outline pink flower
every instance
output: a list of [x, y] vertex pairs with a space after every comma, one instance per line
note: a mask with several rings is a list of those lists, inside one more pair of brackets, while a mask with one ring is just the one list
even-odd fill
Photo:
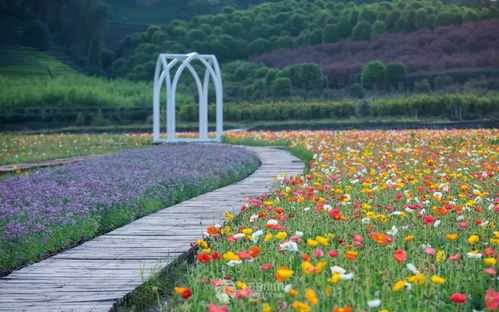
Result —
[[251, 296], [252, 292], [252, 290], [248, 288], [243, 288], [245, 289], [240, 289], [236, 291], [236, 298], [241, 299], [246, 298]]
[[497, 310], [499, 307], [499, 292], [495, 292], [491, 289], [489, 289], [486, 294], [485, 297], [485, 304], [488, 310]]
[[320, 249], [316, 250], [314, 253], [314, 257], [318, 258], [324, 255], [324, 251]]
[[448, 258], [449, 261], [455, 261], [461, 258], [461, 257], [460, 253], [458, 253], [454, 255], [449, 257]]
[[240, 238], [237, 238], [231, 235], [228, 235], [227, 238], [228, 241], [231, 242], [236, 242], [240, 240]]
[[425, 251], [426, 254], [430, 255], [434, 255], [436, 252], [437, 251], [433, 248], [426, 248]]
[[461, 222], [457, 225], [459, 225], [459, 227], [463, 228], [467, 228], [467, 223], [465, 222]]
[[338, 252], [333, 250], [334, 251], [330, 251], [328, 254], [329, 257], [334, 257], [338, 256]]
[[495, 276], [497, 273], [497, 271], [492, 268], [486, 268], [485, 267], [484, 272], [490, 275]]
[[449, 299], [454, 302], [458, 303], [462, 303], [466, 302], [467, 299], [465, 295], [459, 293], [455, 293], [451, 295]]
[[211, 282], [213, 286], [218, 286], [222, 285], [223, 281], [224, 280], [212, 280], [212, 282]]
[[362, 247], [362, 243], [359, 241], [355, 241], [354, 240], [353, 245], [357, 247]]
[[487, 256], [490, 256], [495, 254], [496, 253], [494, 249], [490, 247], [488, 247], [481, 253]]
[[290, 239], [291, 241], [298, 242], [296, 243], [302, 242], [302, 240], [299, 236], [293, 235], [295, 236], [291, 236]]
[[265, 271], [271, 269], [273, 265], [271, 264], [273, 263], [268, 263], [260, 266], [260, 270]]
[[228, 312], [228, 307], [226, 305], [218, 306], [215, 305], [211, 303], [208, 305], [209, 311], [210, 312]]
[[363, 241], [363, 237], [360, 235], [354, 235], [352, 236], [355, 241], [363, 242], [361, 241]]

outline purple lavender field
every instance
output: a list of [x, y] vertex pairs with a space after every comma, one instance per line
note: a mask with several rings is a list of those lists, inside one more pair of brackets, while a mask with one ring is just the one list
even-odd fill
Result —
[[41, 170], [31, 175], [11, 177], [0, 181], [0, 270], [3, 274], [58, 250], [63, 249], [125, 224], [137, 218], [172, 204], [244, 178], [258, 167], [259, 161], [254, 155], [240, 148], [214, 145], [180, 145], [178, 146], [159, 146], [141, 150], [133, 150], [118, 152], [102, 158]]

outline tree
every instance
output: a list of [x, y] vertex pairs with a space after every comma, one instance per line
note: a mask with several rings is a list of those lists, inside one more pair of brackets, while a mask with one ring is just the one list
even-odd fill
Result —
[[309, 38], [308, 40], [309, 44], [313, 45], [314, 44], [318, 44], [322, 43], [322, 38], [323, 36], [322, 31], [321, 29], [317, 29], [313, 31], [309, 34]]
[[381, 88], [384, 82], [385, 73], [385, 69], [384, 64], [380, 61], [372, 61], [365, 66], [363, 71], [361, 77], [362, 86], [368, 89]]
[[341, 17], [338, 22], [338, 33], [340, 37], [341, 38], [349, 37], [352, 32], [352, 26], [349, 21], [349, 19], [345, 17]]
[[304, 63], [300, 64], [297, 64], [290, 67], [289, 68], [291, 75], [291, 79], [293, 87], [306, 90], [307, 91], [313, 90], [320, 89], [324, 87], [325, 83], [322, 73], [318, 65], [311, 63]]
[[384, 33], [386, 31], [385, 24], [383, 21], [378, 20], [373, 24], [371, 36], [373, 36]]
[[386, 14], [385, 21], [386, 28], [389, 30], [393, 30], [397, 24], [401, 14], [400, 13], [397, 9]]
[[369, 8], [364, 8], [360, 13], [359, 17], [359, 21], [364, 21], [370, 24], [374, 23], [377, 17], [377, 12]]
[[416, 81], [414, 84], [415, 91], [419, 93], [427, 93], [431, 91], [431, 85], [428, 79], [427, 80], [426, 78], [419, 81]]
[[292, 86], [291, 81], [289, 78], [282, 77], [278, 77], [272, 82], [271, 87], [272, 95], [277, 96], [286, 96], [290, 95]]
[[198, 29], [192, 29], [187, 33], [187, 37], [189, 41], [205, 41], [207, 37], [207, 34], [202, 31]]
[[353, 28], [352, 35], [355, 40], [366, 40], [370, 38], [372, 30], [372, 28], [370, 24], [366, 22], [360, 22]]
[[328, 42], [334, 42], [338, 41], [339, 38], [338, 29], [337, 25], [333, 24], [330, 24], [325, 27], [322, 34], [323, 36], [323, 42], [327, 43]]
[[271, 46], [271, 44], [268, 40], [260, 38], [256, 39], [250, 43], [249, 47], [251, 54], [260, 54], [265, 52], [269, 50]]
[[458, 12], [445, 12], [438, 15], [435, 21], [435, 25], [436, 27], [440, 26], [444, 26], [454, 24], [461, 24], [463, 21], [463, 16]]
[[387, 64], [385, 68], [385, 79], [384, 83], [386, 88], [388, 89], [394, 87], [396, 88], [401, 77], [402, 78], [406, 73], [406, 68], [404, 64], [399, 62], [393, 62], [388, 64]]

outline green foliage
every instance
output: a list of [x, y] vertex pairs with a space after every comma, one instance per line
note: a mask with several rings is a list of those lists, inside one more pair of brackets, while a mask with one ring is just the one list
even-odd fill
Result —
[[385, 68], [385, 78], [384, 82], [385, 88], [389, 89], [392, 88], [397, 88], [401, 77], [403, 77], [406, 73], [406, 68], [404, 64], [399, 62], [391, 62], [393, 63], [388, 63]]
[[288, 78], [283, 77], [279, 77], [272, 82], [271, 85], [272, 94], [277, 97], [286, 96], [290, 95], [292, 86], [291, 84], [291, 80]]
[[[224, 121], [254, 121], [326, 119], [345, 119], [362, 116], [359, 114], [369, 112], [368, 116], [389, 117], [412, 117], [443, 118], [452, 119], [497, 118], [499, 114], [499, 92], [491, 92], [485, 94], [475, 93], [431, 95], [417, 94], [410, 96], [401, 96], [390, 98], [352, 99], [337, 101], [319, 101], [267, 102], [257, 104], [245, 103], [225, 103], [224, 108]], [[179, 113], [192, 111], [197, 109], [197, 104], [182, 105]], [[215, 118], [215, 107], [210, 104], [209, 111], [210, 118]], [[185, 121], [197, 121], [195, 119]]]
[[354, 98], [363, 98], [364, 96], [364, 94], [363, 89], [361, 84], [357, 83], [353, 84], [352, 84], [350, 88], [350, 96]]
[[373, 99], [372, 101], [376, 108], [377, 116], [414, 116], [421, 117], [425, 116], [440, 117], [446, 117], [450, 119], [471, 119], [489, 117], [497, 117], [499, 112], [499, 92], [490, 92], [483, 94], [474, 93], [456, 94], [431, 95], [423, 94], [419, 94], [408, 97], [398, 97], [386, 99]]
[[326, 26], [323, 31], [323, 42], [327, 42], [326, 43], [330, 42], [334, 42], [338, 41], [339, 37], [339, 33], [338, 26], [335, 24], [330, 24]]
[[364, 87], [369, 89], [378, 88], [378, 89], [382, 87], [384, 82], [385, 76], [385, 69], [384, 64], [380, 61], [372, 61], [364, 67], [364, 69], [361, 75], [361, 82]]
[[414, 87], [414, 88], [416, 92], [421, 93], [427, 93], [431, 91], [431, 85], [428, 79], [422, 79], [424, 80], [416, 81]]
[[353, 29], [352, 35], [355, 40], [366, 40], [370, 38], [372, 32], [372, 28], [370, 24], [366, 22], [362, 21], [356, 25]]
[[373, 36], [384, 33], [386, 30], [385, 23], [382, 21], [379, 20], [375, 21], [372, 27], [372, 31], [371, 36]]
[[[158, 28], [153, 33], [144, 36], [136, 35], [134, 40], [128, 41], [120, 47], [120, 52], [115, 57], [125, 59], [124, 67], [115, 74], [119, 76], [127, 75], [131, 79], [151, 79], [142, 73], [143, 68], [138, 68], [141, 72], [136, 73], [136, 66], [143, 64], [144, 60], [154, 58], [157, 53], [166, 51], [180, 53], [196, 50], [205, 53], [212, 53], [217, 55], [223, 63], [236, 60], [282, 48], [298, 47], [327, 42], [335, 42], [345, 40], [366, 40], [372, 36], [388, 32], [409, 32], [423, 28], [429, 28], [439, 25], [457, 24], [462, 23], [465, 14], [469, 20], [489, 18], [495, 14], [494, 10], [483, 11], [478, 9], [447, 5], [440, 0], [424, 0], [384, 2], [338, 4], [320, 1], [283, 0], [267, 2], [263, 4], [252, 6], [245, 10], [228, 8], [216, 14], [197, 16], [188, 21], [173, 20], [166, 27]], [[155, 49], [145, 51], [140, 48], [143, 43], [156, 44]]]
[[325, 86], [325, 82], [322, 74], [318, 65], [311, 63], [303, 63], [301, 64], [297, 64], [289, 67], [291, 78], [292, 83], [294, 88], [302, 89], [308, 91], [310, 90], [321, 89]]

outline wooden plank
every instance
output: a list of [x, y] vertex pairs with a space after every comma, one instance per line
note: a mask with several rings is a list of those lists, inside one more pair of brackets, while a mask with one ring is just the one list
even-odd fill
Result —
[[281, 176], [284, 171], [289, 175], [302, 172], [304, 167], [298, 160], [283, 150], [258, 147], [245, 147], [259, 157], [262, 165], [256, 172], [244, 180], [172, 206], [138, 220], [50, 258], [14, 272], [8, 276], [0, 279], [0, 312], [7, 311], [108, 311], [116, 301], [142, 284], [152, 273], [162, 269], [177, 257], [191, 249], [190, 244], [201, 238], [207, 227], [224, 221], [223, 212], [228, 211], [237, 214], [245, 198], [257, 197], [275, 187], [274, 176]]

